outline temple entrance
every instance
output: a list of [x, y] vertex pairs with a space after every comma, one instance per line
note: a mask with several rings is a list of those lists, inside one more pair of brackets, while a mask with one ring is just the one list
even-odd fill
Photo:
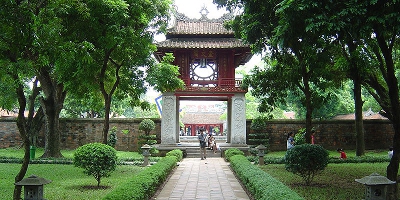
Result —
[[[233, 32], [224, 28], [224, 21], [231, 19], [234, 15], [226, 14], [218, 19], [208, 19], [205, 7], [200, 12], [203, 16], [199, 19], [191, 19], [178, 12], [175, 16], [175, 21], [174, 26], [167, 30], [166, 40], [156, 44], [158, 49], [154, 54], [157, 60], [161, 60], [166, 53], [171, 53], [175, 56], [174, 65], [179, 66], [180, 77], [185, 84], [185, 88], [180, 90], [163, 94], [162, 100], [161, 142], [160, 147], [174, 147], [189, 144], [188, 140], [193, 138], [197, 140], [197, 131], [202, 127], [208, 132], [224, 139], [222, 146], [236, 146], [234, 147], [246, 146], [246, 130], [245, 95], [247, 89], [241, 88], [242, 80], [235, 77], [235, 68], [246, 63], [252, 56], [250, 46], [235, 38]], [[179, 123], [180, 119], [180, 102], [185, 101], [201, 101], [208, 102], [213, 101], [226, 102], [226, 118], [225, 122], [216, 122], [219, 120], [205, 121], [212, 116], [206, 116], [204, 121], [199, 120], [183, 122], [183, 126]]]

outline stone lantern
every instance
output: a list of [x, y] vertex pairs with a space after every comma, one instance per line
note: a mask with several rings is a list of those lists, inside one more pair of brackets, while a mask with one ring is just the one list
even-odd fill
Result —
[[142, 155], [144, 156], [144, 161], [143, 166], [148, 166], [149, 164], [149, 158], [147, 158], [151, 155], [149, 151], [151, 148], [151, 146], [147, 144], [143, 145], [141, 148], [143, 151]]
[[265, 146], [261, 144], [262, 145], [257, 146], [256, 149], [258, 149], [259, 163], [259, 165], [264, 165], [264, 158], [263, 158], [265, 154], [264, 150], [267, 148]]
[[387, 178], [376, 173], [372, 173], [371, 175], [364, 177], [360, 179], [355, 179], [355, 181], [363, 184], [366, 186], [365, 195], [365, 200], [386, 200], [387, 194], [387, 186], [396, 182], [392, 181]]
[[32, 175], [27, 178], [23, 179], [15, 184], [15, 185], [20, 186], [24, 186], [24, 200], [45, 200], [43, 197], [43, 185], [47, 184], [53, 181], [49, 180], [39, 177], [35, 175]]

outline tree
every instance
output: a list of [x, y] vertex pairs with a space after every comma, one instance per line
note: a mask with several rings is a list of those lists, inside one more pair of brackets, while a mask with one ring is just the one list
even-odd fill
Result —
[[297, 13], [289, 7], [283, 6], [284, 2], [278, 1], [223, 1], [215, 1], [223, 5], [227, 5], [229, 9], [243, 6], [243, 13], [235, 18], [228, 26], [235, 31], [236, 35], [253, 45], [253, 50], [259, 52], [263, 50], [270, 52], [269, 66], [261, 67], [257, 67], [252, 70], [251, 76], [246, 76], [244, 82], [244, 86], [250, 86], [252, 94], [257, 97], [261, 98], [260, 111], [264, 112], [268, 112], [272, 110], [280, 103], [285, 103], [289, 91], [296, 92], [297, 95], [301, 97], [301, 102], [306, 110], [306, 139], [309, 143], [311, 139], [310, 133], [312, 125], [311, 123], [313, 109], [321, 106], [326, 100], [325, 96], [320, 96], [317, 90], [323, 90], [327, 88], [332, 87], [334, 83], [339, 82], [341, 76], [339, 70], [332, 71], [333, 68], [331, 60], [332, 51], [335, 51], [335, 46], [331, 45], [327, 42], [330, 39], [319, 35], [307, 33], [304, 28], [305, 24], [295, 20], [297, 18], [301, 19], [303, 16], [295, 16]]
[[87, 61], [86, 65], [70, 66], [65, 66], [65, 70], [75, 75], [76, 79], [67, 81], [72, 88], [92, 89], [96, 88], [101, 91], [104, 102], [104, 112], [103, 143], [107, 143], [107, 135], [109, 128], [109, 122], [111, 102], [113, 96], [119, 88], [121, 93], [129, 94], [133, 100], [137, 100], [146, 90], [144, 83], [144, 68], [140, 66], [152, 66], [151, 54], [155, 49], [155, 44], [152, 45], [154, 32], [159, 30], [166, 26], [170, 5], [170, 1], [166, 0], [159, 0], [141, 1], [131, 0], [127, 1], [117, 0], [113, 1], [97, 0], [89, 1], [75, 1], [70, 5], [64, 7], [63, 20], [63, 24], [66, 28], [66, 33], [71, 41], [75, 41], [86, 49]]
[[[25, 154], [24, 159], [19, 172], [15, 178], [15, 182], [22, 180], [25, 175], [28, 168], [29, 160], [29, 151], [31, 143], [31, 138], [35, 136], [42, 126], [44, 117], [49, 111], [42, 107], [38, 108], [34, 106], [39, 98], [46, 101], [48, 86], [39, 75], [42, 75], [47, 66], [53, 65], [49, 58], [55, 55], [51, 52], [58, 52], [53, 48], [48, 48], [50, 43], [56, 47], [60, 46], [52, 39], [57, 38], [58, 23], [57, 18], [50, 22], [48, 19], [52, 18], [52, 3], [44, 4], [43, 2], [19, 1], [1, 1], [0, 6], [2, 9], [0, 13], [0, 76], [3, 87], [7, 87], [9, 90], [1, 91], [4, 95], [2, 106], [10, 109], [14, 108], [18, 109], [17, 126], [23, 142]], [[13, 199], [19, 200], [21, 195], [21, 186], [15, 186]], [[46, 137], [55, 132], [49, 132], [50, 128], [46, 129]], [[27, 83], [32, 81], [32, 88], [28, 87]], [[30, 111], [26, 118], [24, 114], [26, 110]], [[46, 90], [46, 92], [40, 93]]]
[[[318, 32], [322, 35], [329, 35], [342, 46], [344, 57], [350, 73], [349, 74], [354, 83], [354, 87], [356, 112], [356, 120], [362, 118], [361, 112], [358, 112], [362, 106], [360, 85], [364, 86], [380, 105], [384, 111], [386, 116], [392, 122], [395, 133], [393, 140], [394, 151], [396, 152], [396, 146], [400, 152], [400, 118], [399, 89], [397, 77], [397, 69], [395, 65], [396, 60], [396, 46], [398, 44], [400, 29], [400, 14], [398, 10], [400, 2], [396, 1], [365, 1], [361, 2], [357, 1], [322, 1], [316, 2], [302, 1], [292, 7], [300, 5], [304, 20], [307, 24], [307, 29], [311, 32]], [[400, 157], [400, 153], [397, 156], [393, 156], [387, 170], [387, 177], [392, 180], [396, 181], [398, 172]], [[397, 199], [397, 184], [390, 188], [390, 199]], [[362, 134], [362, 130], [361, 123], [357, 123], [357, 134]], [[357, 143], [361, 143], [363, 139], [361, 136], [357, 136]], [[362, 150], [357, 147], [357, 151]]]
[[[342, 48], [343, 59], [335, 59], [337, 66], [344, 66], [349, 73], [347, 74], [354, 82], [355, 103], [357, 115], [356, 121], [362, 119], [360, 109], [362, 106], [360, 85], [364, 86], [380, 105], [384, 111], [384, 113], [393, 124], [395, 132], [393, 139], [394, 153], [397, 147], [398, 154], [393, 156], [387, 170], [387, 177], [391, 180], [396, 180], [398, 172], [400, 157], [400, 119], [399, 88], [396, 73], [395, 57], [399, 38], [400, 24], [400, 19], [398, 10], [400, 2], [396, 1], [359, 1], [292, 1], [274, 2], [275, 9], [271, 9], [258, 15], [264, 15], [274, 13], [269, 11], [280, 11], [284, 10], [286, 15], [291, 17], [287, 19], [305, 25], [298, 27], [304, 30], [292, 29], [285, 29], [288, 30], [305, 31], [310, 34], [323, 36], [331, 39], [326, 41], [336, 43]], [[362, 132], [362, 124], [357, 122], [357, 143], [363, 143]], [[389, 194], [389, 199], [397, 199], [397, 184], [390, 187]], [[227, 1], [231, 6], [239, 1]], [[255, 25], [263, 20], [253, 20]], [[263, 45], [263, 39], [256, 45]], [[362, 147], [357, 147], [357, 151], [362, 150]], [[289, 11], [294, 11], [295, 16]], [[225, 0], [219, 1], [227, 3]], [[336, 56], [340, 54], [333, 54]]]

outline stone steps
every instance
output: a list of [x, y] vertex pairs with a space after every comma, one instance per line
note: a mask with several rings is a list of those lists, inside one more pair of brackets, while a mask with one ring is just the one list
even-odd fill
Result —
[[[191, 148], [186, 148], [186, 158], [201, 158], [200, 153], [200, 147], [189, 147]], [[220, 151], [216, 151], [215, 155], [213, 151], [213, 150], [206, 148], [206, 157], [222, 157], [222, 152]]]

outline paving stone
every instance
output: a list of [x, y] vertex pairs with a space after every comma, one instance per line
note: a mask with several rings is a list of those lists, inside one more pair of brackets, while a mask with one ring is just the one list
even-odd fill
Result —
[[227, 162], [222, 158], [208, 158], [205, 160], [201, 160], [198, 158], [184, 158], [173, 174], [167, 182], [162, 190], [155, 199], [160, 200], [178, 200], [176, 199], [184, 200], [188, 199], [205, 200], [248, 200], [250, 199], [243, 188], [230, 169]]

